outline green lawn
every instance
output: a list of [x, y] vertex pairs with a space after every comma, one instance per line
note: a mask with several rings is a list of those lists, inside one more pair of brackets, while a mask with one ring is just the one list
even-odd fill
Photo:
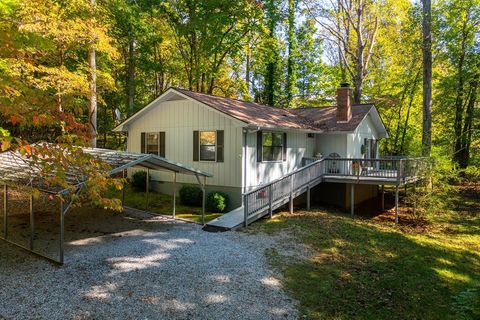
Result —
[[[282, 272], [286, 287], [299, 302], [304, 319], [480, 319], [480, 201], [476, 198], [466, 198], [457, 193], [451, 196], [450, 207], [456, 211], [446, 209], [434, 217], [427, 219], [428, 223], [422, 227], [396, 226], [383, 215], [372, 219], [352, 218], [342, 214], [318, 209], [311, 212], [283, 213], [275, 215], [273, 219], [254, 224], [247, 232], [264, 232], [277, 235], [285, 235], [280, 242], [280, 247], [267, 252], [270, 263]], [[293, 243], [302, 244], [307, 253], [299, 257], [286, 250]]]
[[[149, 193], [149, 204], [148, 211], [165, 215], [172, 215], [173, 207], [172, 196], [151, 191]], [[201, 224], [201, 218], [202, 208], [200, 207], [183, 206], [177, 194], [176, 207], [176, 217], [193, 221]], [[127, 187], [125, 191], [125, 206], [130, 207], [141, 210], [146, 210], [146, 193], [137, 191], [129, 187]], [[210, 221], [220, 216], [220, 213], [214, 213], [206, 211], [205, 216], [205, 222]], [[119, 192], [111, 192], [109, 196], [121, 199], [121, 191]]]

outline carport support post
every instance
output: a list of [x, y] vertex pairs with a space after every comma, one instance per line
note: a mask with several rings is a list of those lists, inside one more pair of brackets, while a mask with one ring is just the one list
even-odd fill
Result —
[[355, 185], [353, 184], [351, 184], [351, 214], [353, 217], [354, 213], [355, 196]]
[[177, 176], [176, 172], [174, 172], [173, 177], [173, 213], [172, 211], [173, 219], [177, 218], [176, 217], [176, 184]]
[[125, 180], [126, 175], [125, 173], [126, 169], [122, 170], [122, 180], [123, 178], [122, 185], [123, 183], [122, 192], [122, 208], [124, 208], [125, 204], [125, 189], [126, 185]]
[[4, 184], [4, 238], [7, 239], [8, 237], [8, 188], [6, 184]]
[[61, 197], [60, 202], [60, 234], [59, 253], [59, 260], [62, 265], [64, 262], [64, 201]]
[[206, 195], [205, 187], [206, 185], [206, 178], [204, 175], [204, 178], [202, 186], [202, 224], [205, 225], [205, 213]]
[[30, 244], [30, 250], [33, 250], [34, 246], [34, 213], [33, 209], [34, 199], [33, 192], [30, 196]]
[[147, 167], [146, 174], [146, 211], [148, 211], [149, 207], [149, 170]]
[[395, 223], [398, 224], [398, 212], [399, 196], [399, 186], [397, 183], [396, 187], [395, 196]]

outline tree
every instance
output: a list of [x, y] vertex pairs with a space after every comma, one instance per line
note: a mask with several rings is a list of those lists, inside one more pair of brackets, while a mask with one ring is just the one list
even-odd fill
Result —
[[431, 0], [422, 0], [422, 35], [423, 43], [422, 50], [423, 72], [423, 111], [422, 134], [422, 156], [430, 156], [431, 152], [431, 116], [432, 82], [432, 43], [431, 20], [432, 22], [431, 13]]
[[[89, 100], [89, 123], [90, 145], [92, 147], [97, 147], [97, 96], [96, 77], [97, 79], [96, 70], [96, 53], [95, 48], [96, 36], [92, 31], [92, 41], [88, 49], [88, 60], [90, 69], [89, 84], [90, 89]], [[94, 16], [95, 16], [96, 4], [96, 0], [91, 0], [92, 14], [93, 19], [92, 20], [94, 26], [96, 23]]]
[[296, 0], [288, 0], [288, 50], [287, 71], [286, 98], [288, 107], [292, 107], [292, 102], [297, 91], [296, 85], [297, 71], [296, 59], [297, 53], [297, 43], [295, 27]]
[[[335, 3], [332, 1], [328, 7], [320, 5], [308, 4], [310, 14], [317, 22], [332, 38], [327, 39], [334, 42], [338, 47], [339, 58], [341, 67], [347, 71], [354, 84], [354, 102], [358, 104], [362, 99], [363, 82], [368, 74], [372, 57], [373, 57], [379, 23], [379, 19], [378, 10], [379, 4], [372, 0], [339, 0]], [[355, 41], [351, 40], [355, 37]]]
[[280, 18], [280, 14], [278, 10], [278, 0], [268, 0], [265, 6], [265, 19], [268, 30], [269, 44], [269, 52], [265, 59], [266, 65], [264, 80], [264, 92], [263, 92], [265, 103], [268, 105], [275, 106], [277, 99], [277, 93], [279, 89], [280, 65], [281, 60], [280, 56], [279, 43], [277, 37], [277, 29]]
[[250, 0], [234, 1], [221, 0], [212, 2], [207, 1], [177, 0], [171, 0], [164, 4], [165, 16], [174, 34], [174, 39], [183, 62], [188, 89], [212, 94], [218, 81], [227, 58], [232, 58], [243, 48], [243, 42], [250, 31], [256, 28], [257, 23], [252, 22], [252, 18], [259, 18], [260, 10], [256, 3]]

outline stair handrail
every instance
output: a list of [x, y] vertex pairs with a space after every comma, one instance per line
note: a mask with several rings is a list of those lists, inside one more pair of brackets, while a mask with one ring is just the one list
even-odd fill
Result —
[[[271, 181], [267, 183], [261, 185], [247, 192], [242, 192], [242, 196], [248, 195], [252, 193], [256, 192], [277, 182], [287, 178], [293, 175], [305, 170], [322, 162], [326, 159], [324, 158], [319, 158], [319, 159], [309, 164], [299, 168], [291, 172]], [[323, 176], [324, 172], [322, 172]]]
[[[307, 185], [307, 189], [309, 190], [311, 183], [316, 179], [322, 178], [324, 174], [324, 169], [321, 165], [324, 159], [322, 158], [312, 163], [297, 169], [268, 183], [242, 194], [244, 202], [244, 226], [247, 226], [250, 215], [256, 212], [261, 208], [265, 209], [268, 208], [270, 216], [272, 214], [273, 206], [273, 202], [276, 201], [272, 196], [272, 188], [275, 184], [290, 180], [289, 194], [288, 194], [291, 207], [293, 204], [293, 199], [294, 193]], [[298, 174], [305, 172], [309, 172], [309, 169], [319, 165], [320, 165], [320, 171], [317, 176], [313, 177], [309, 174], [308, 177], [308, 181], [304, 184], [294, 188], [293, 177]], [[265, 193], [268, 188], [268, 202], [262, 201], [265, 197], [260, 198], [259, 203], [250, 208], [250, 198], [256, 194]], [[286, 198], [286, 194], [281, 197]], [[294, 210], [292, 206], [290, 211]]]

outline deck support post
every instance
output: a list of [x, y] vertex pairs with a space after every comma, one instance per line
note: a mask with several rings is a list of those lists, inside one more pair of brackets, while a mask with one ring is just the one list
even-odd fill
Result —
[[415, 217], [416, 213], [416, 185], [417, 183], [416, 180], [413, 186], [413, 195], [414, 193], [413, 200], [413, 214]]
[[355, 197], [355, 185], [353, 184], [351, 184], [351, 214], [353, 217], [354, 213]]
[[396, 185], [395, 196], [395, 224], [398, 224], [398, 214], [399, 198], [399, 185]]
[[176, 219], [176, 184], [177, 176], [176, 172], [174, 172], [173, 179], [173, 211], [172, 213], [173, 219]]
[[4, 211], [4, 218], [3, 216], [4, 222], [4, 238], [7, 239], [8, 237], [8, 187], [5, 183], [4, 185]]
[[289, 210], [290, 214], [293, 214], [293, 175], [291, 175], [290, 180], [290, 195]]
[[273, 199], [272, 188], [272, 184], [270, 184], [269, 187], [268, 191], [269, 199], [269, 215], [271, 219], [273, 215]]
[[311, 191], [310, 184], [308, 184], [307, 189], [307, 211], [310, 211], [311, 209]]
[[146, 211], [150, 210], [149, 209], [149, 188], [150, 190], [149, 181], [149, 170], [147, 167], [146, 174]]
[[384, 210], [385, 210], [385, 185], [382, 185], [381, 188], [381, 209]]
[[33, 250], [34, 248], [34, 212], [33, 208], [34, 200], [33, 192], [30, 196], [30, 208], [29, 206], [30, 212], [30, 243], [29, 241], [30, 250]]

